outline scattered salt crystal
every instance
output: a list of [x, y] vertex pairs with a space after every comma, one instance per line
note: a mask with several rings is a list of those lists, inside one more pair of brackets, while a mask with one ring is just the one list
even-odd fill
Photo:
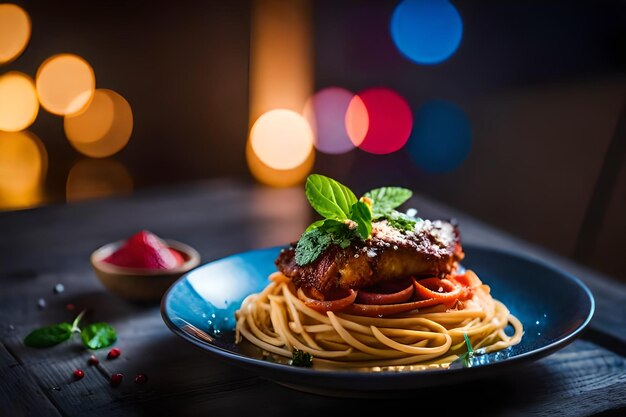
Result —
[[46, 307], [46, 302], [44, 298], [39, 298], [37, 303], [38, 307], [38, 308], [42, 309]]
[[398, 246], [396, 245], [394, 245], [393, 248], [394, 250], [398, 250]]
[[414, 217], [417, 215], [417, 210], [413, 208], [409, 208], [406, 212], [407, 216]]
[[443, 292], [443, 288], [441, 286], [438, 288], [438, 292], [442, 293]]
[[65, 289], [63, 284], [59, 283], [54, 286], [53, 291], [54, 294], [58, 294], [64, 292]]
[[357, 252], [354, 256], [354, 258], [359, 258], [359, 254]]
[[372, 249], [373, 250], [368, 250], [367, 252], [367, 256], [371, 258], [375, 257], [377, 255], [375, 251]]

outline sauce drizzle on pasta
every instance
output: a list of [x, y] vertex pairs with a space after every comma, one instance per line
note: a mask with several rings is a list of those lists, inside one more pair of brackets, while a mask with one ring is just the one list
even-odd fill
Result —
[[[313, 297], [301, 288], [297, 289], [288, 277], [277, 271], [270, 276], [268, 285], [261, 293], [248, 295], [236, 313], [236, 340], [239, 344], [245, 339], [267, 352], [291, 359], [294, 348], [313, 354], [314, 368], [363, 368], [398, 367], [417, 365], [446, 367], [466, 351], [464, 336], [466, 334], [475, 350], [486, 353], [500, 350], [519, 343], [523, 334], [523, 327], [520, 321], [508, 311], [505, 305], [491, 296], [489, 288], [469, 269], [461, 274], [452, 274], [442, 278], [411, 278], [395, 289], [388, 289], [380, 294], [362, 290], [364, 294], [360, 298], [357, 290], [350, 290], [334, 299], [322, 300]], [[373, 300], [400, 300], [391, 304], [370, 303]]]

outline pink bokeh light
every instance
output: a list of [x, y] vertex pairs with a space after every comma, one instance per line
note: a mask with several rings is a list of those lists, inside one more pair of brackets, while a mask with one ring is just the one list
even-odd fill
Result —
[[309, 122], [314, 134], [314, 145], [321, 152], [329, 154], [342, 154], [354, 149], [355, 146], [348, 135], [346, 128], [345, 119], [347, 111], [354, 94], [348, 90], [338, 87], [329, 87], [319, 91], [308, 100], [304, 112], [304, 116]]

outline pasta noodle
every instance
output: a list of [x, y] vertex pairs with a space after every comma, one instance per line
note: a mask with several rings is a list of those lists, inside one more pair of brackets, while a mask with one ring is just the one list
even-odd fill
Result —
[[[248, 296], [236, 313], [236, 340], [239, 344], [245, 339], [267, 352], [291, 359], [294, 348], [310, 353], [314, 358], [313, 364], [317, 368], [357, 368], [398, 369], [410, 365], [446, 367], [466, 351], [465, 336], [469, 339], [473, 348], [482, 352], [493, 352], [519, 343], [523, 334], [522, 324], [502, 303], [491, 296], [490, 291], [470, 270], [464, 274], [444, 279], [430, 278], [414, 281], [415, 295], [413, 300], [391, 306], [424, 306], [387, 315], [373, 313], [391, 311], [388, 306], [356, 304], [352, 293], [349, 297], [352, 304], [335, 311], [322, 309], [301, 290], [296, 289], [290, 279], [278, 271], [270, 275], [270, 282], [262, 292]], [[508, 325], [513, 329], [507, 333]]]

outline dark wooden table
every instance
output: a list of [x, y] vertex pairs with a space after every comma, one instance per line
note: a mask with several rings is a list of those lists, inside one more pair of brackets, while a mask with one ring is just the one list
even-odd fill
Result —
[[[626, 286], [519, 240], [452, 209], [422, 197], [415, 197], [412, 203], [424, 218], [458, 218], [464, 242], [510, 249], [554, 264], [581, 278], [591, 289], [597, 301], [597, 311], [589, 328], [568, 347], [512, 373], [463, 385], [416, 390], [413, 399], [348, 399], [324, 397], [294, 391], [225, 364], [181, 340], [167, 329], [161, 318], [158, 305], [138, 305], [126, 302], [107, 292], [94, 275], [89, 263], [89, 253], [104, 243], [124, 237], [145, 228], [165, 237], [183, 241], [197, 248], [205, 262], [238, 252], [293, 241], [312, 218], [301, 188], [277, 190], [222, 180], [168, 189], [155, 189], [138, 192], [133, 196], [68, 205], [56, 205], [0, 215], [0, 416], [45, 415], [97, 416], [138, 415], [244, 415], [311, 415], [347, 408], [353, 416], [383, 407], [390, 411], [405, 406], [416, 411], [428, 403], [455, 415], [626, 415]], [[22, 342], [24, 335], [37, 326], [70, 320], [81, 308], [87, 308], [89, 321], [108, 321], [117, 328], [122, 357], [106, 361], [106, 349], [95, 353], [103, 360], [99, 370], [85, 364], [90, 354], [76, 341], [45, 349], [27, 348]], [[122, 372], [126, 378], [118, 388], [109, 387], [108, 374]], [[135, 384], [132, 379], [141, 371], [149, 377], [146, 385]], [[86, 372], [84, 379], [74, 382], [71, 372], [78, 367]], [[66, 291], [54, 295], [53, 286], [62, 282]], [[68, 302], [77, 306], [73, 313], [66, 309]], [[46, 308], [38, 307], [39, 298], [46, 300]]]

